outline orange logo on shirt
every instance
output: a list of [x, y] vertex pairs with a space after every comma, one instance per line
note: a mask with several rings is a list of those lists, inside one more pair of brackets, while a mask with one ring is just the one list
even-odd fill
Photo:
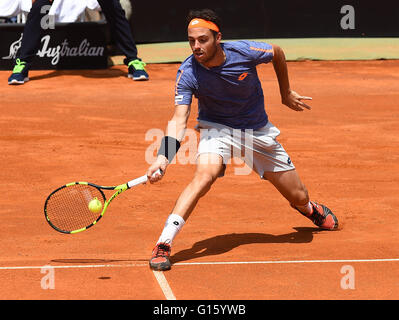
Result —
[[248, 74], [249, 73], [245, 72], [241, 74], [238, 78], [239, 81], [241, 81], [245, 79], [248, 75]]

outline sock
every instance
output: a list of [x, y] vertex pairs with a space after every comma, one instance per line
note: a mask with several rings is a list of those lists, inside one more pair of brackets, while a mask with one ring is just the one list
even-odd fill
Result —
[[313, 212], [313, 208], [310, 202], [310, 200], [308, 203], [302, 206], [296, 205], [295, 206], [297, 209], [306, 215], [307, 215], [307, 216], [312, 214]]
[[173, 213], [169, 215], [168, 219], [167, 219], [163, 230], [157, 242], [157, 244], [163, 242], [169, 243], [171, 246], [175, 237], [181, 229], [185, 223], [184, 219], [180, 216]]

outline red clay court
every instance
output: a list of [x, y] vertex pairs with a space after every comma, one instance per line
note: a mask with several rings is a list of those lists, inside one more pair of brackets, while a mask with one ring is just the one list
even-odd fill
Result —
[[[115, 66], [107, 70], [83, 71], [31, 71], [31, 82], [19, 87], [5, 85], [10, 72], [0, 71], [1, 204], [0, 299], [157, 300], [195, 300], [342, 299], [399, 299], [399, 222], [398, 218], [399, 144], [399, 60], [375, 60], [370, 61], [305, 61], [288, 63], [292, 88], [300, 94], [313, 97], [312, 110], [297, 113], [280, 104], [278, 86], [271, 64], [258, 67], [265, 94], [267, 110], [271, 120], [281, 131], [280, 141], [290, 155], [313, 200], [326, 204], [334, 211], [343, 226], [338, 232], [320, 231], [309, 221], [294, 211], [273, 187], [253, 174], [244, 176], [234, 175], [233, 167], [228, 167], [225, 177], [217, 181], [211, 191], [202, 199], [182, 231], [174, 241], [171, 272], [155, 273], [149, 269], [148, 262], [152, 249], [179, 194], [192, 177], [195, 165], [170, 165], [164, 179], [158, 184], [140, 186], [121, 195], [113, 202], [102, 220], [93, 229], [74, 235], [59, 234], [49, 227], [44, 218], [43, 205], [48, 194], [59, 185], [78, 180], [107, 185], [119, 184], [144, 174], [148, 167], [144, 152], [154, 142], [144, 139], [148, 130], [156, 128], [163, 131], [173, 112], [174, 84], [178, 64], [148, 64], [147, 69], [151, 80], [147, 82], [134, 82], [127, 79], [125, 66]], [[54, 289], [43, 289], [43, 278], [47, 275], [45, 266], [53, 266]], [[346, 286], [347, 270], [352, 270], [352, 287]], [[193, 128], [196, 118], [195, 104], [188, 125]]]

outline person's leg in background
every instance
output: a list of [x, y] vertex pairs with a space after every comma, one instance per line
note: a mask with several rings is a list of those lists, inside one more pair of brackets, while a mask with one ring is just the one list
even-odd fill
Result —
[[128, 77], [134, 80], [148, 80], [149, 76], [145, 70], [145, 64], [137, 55], [137, 49], [130, 25], [126, 17], [125, 12], [122, 7], [119, 0], [98, 0], [106, 19], [110, 26], [113, 35], [117, 45], [127, 58], [124, 61], [129, 69]]
[[42, 32], [41, 22], [43, 18], [48, 12], [48, 10], [41, 9], [45, 6], [51, 6], [51, 0], [36, 0], [32, 5], [32, 7], [28, 15], [24, 28], [21, 46], [17, 54], [17, 58], [15, 64], [12, 75], [8, 79], [8, 84], [23, 84], [29, 80], [28, 74], [30, 66], [36, 54], [39, 49]]

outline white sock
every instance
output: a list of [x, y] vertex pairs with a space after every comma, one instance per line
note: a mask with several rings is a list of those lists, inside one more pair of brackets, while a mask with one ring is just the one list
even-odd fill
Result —
[[157, 242], [157, 244], [163, 242], [169, 243], [171, 246], [175, 237], [181, 229], [185, 223], [184, 219], [180, 216], [174, 213], [170, 214], [166, 221], [164, 228]]
[[297, 206], [295, 207], [303, 213], [307, 215], [308, 215], [312, 214], [313, 210], [313, 208], [310, 202], [309, 201], [306, 205], [302, 206], [295, 205]]

